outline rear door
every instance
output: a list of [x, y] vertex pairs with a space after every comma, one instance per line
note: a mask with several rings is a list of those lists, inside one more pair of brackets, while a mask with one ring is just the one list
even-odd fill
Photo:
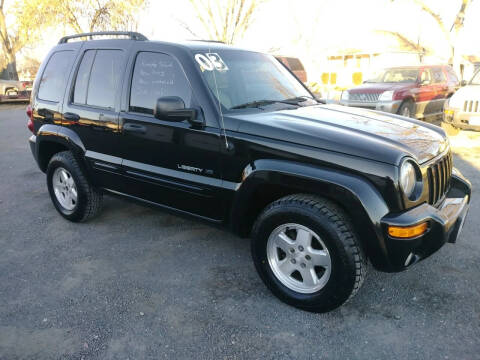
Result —
[[73, 130], [80, 138], [86, 149], [85, 156], [95, 175], [94, 177], [97, 185], [119, 191], [125, 190], [118, 177], [121, 171], [121, 149], [118, 120], [120, 96], [127, 60], [127, 52], [131, 42], [124, 40], [110, 40], [85, 43], [70, 85], [70, 90], [63, 107], [63, 125]]
[[218, 128], [207, 126], [199, 128], [193, 126], [187, 121], [175, 122], [160, 120], [153, 116], [153, 110], [158, 98], [166, 96], [178, 96], [184, 101], [186, 108], [197, 108], [200, 117], [203, 113], [181, 64], [173, 54], [167, 52], [153, 51], [146, 45], [139, 43], [133, 55], [131, 81], [128, 85], [128, 106], [120, 115], [120, 124], [122, 133], [123, 167], [128, 185], [127, 193], [136, 197], [215, 220], [222, 220], [224, 208], [220, 200], [219, 189], [222, 183], [219, 163], [220, 133]]

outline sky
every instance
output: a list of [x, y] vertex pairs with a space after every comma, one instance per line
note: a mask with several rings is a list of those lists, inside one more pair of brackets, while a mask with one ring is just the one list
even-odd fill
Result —
[[[289, 51], [288, 47], [295, 48], [295, 43], [301, 33], [304, 38], [310, 38], [311, 45], [323, 51], [344, 45], [351, 47], [360, 45], [374, 47], [378, 39], [372, 44], [371, 33], [382, 29], [402, 32], [415, 40], [419, 36], [426, 44], [438, 49], [445, 47], [444, 37], [433, 20], [426, 14], [418, 11], [412, 0], [342, 0], [268, 0], [260, 9], [256, 16], [256, 20], [239, 44], [264, 51], [274, 48], [286, 48], [280, 50]], [[201, 32], [202, 28], [197, 26], [195, 15], [188, 0], [165, 1], [161, 0], [151, 0], [151, 5], [143, 19], [140, 29], [150, 38], [172, 40], [193, 38], [179, 23], [180, 19]], [[465, 21], [465, 27], [459, 40], [459, 46], [473, 52], [480, 52], [480, 44], [476, 38], [480, 31], [480, 0], [473, 0]], [[460, 6], [461, 0], [426, 0], [427, 4], [437, 11], [449, 26], [453, 23], [454, 17]]]
[[[449, 48], [444, 36], [432, 18], [418, 9], [411, 0], [265, 0], [255, 16], [255, 20], [244, 36], [237, 44], [242, 47], [285, 55], [291, 55], [307, 59], [306, 63], [325, 58], [327, 54], [332, 54], [343, 48], [356, 48], [377, 50], [390, 48], [397, 43], [393, 38], [380, 35], [376, 30], [398, 31], [415, 40], [419, 38], [422, 44], [433, 49], [439, 54], [448, 59]], [[181, 40], [195, 38], [180, 23], [185, 22], [202, 38], [206, 38], [205, 33], [198, 21], [189, 0], [150, 0], [150, 5], [139, 17], [139, 31], [154, 40]], [[456, 43], [458, 53], [480, 55], [480, 42], [476, 39], [480, 33], [480, 0], [473, 0], [466, 17], [463, 29]], [[427, 4], [437, 11], [445, 22], [450, 27], [460, 6], [461, 0], [424, 0]], [[42, 42], [25, 52], [41, 59], [64, 33], [54, 30], [45, 32]]]

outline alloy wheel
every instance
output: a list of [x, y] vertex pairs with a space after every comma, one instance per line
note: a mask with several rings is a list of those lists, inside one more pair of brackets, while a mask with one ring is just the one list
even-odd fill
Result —
[[321, 238], [312, 230], [302, 225], [293, 223], [289, 223], [278, 226], [270, 235], [267, 242], [267, 256], [270, 267], [277, 279], [284, 285], [291, 290], [301, 293], [307, 294], [316, 292], [323, 288], [329, 280], [331, 272], [331, 258], [327, 248]]

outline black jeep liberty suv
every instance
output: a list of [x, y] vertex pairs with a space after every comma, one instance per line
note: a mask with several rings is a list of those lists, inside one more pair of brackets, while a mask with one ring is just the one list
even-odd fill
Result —
[[401, 271], [432, 254], [447, 242], [454, 243], [460, 232], [470, 203], [471, 185], [453, 166], [449, 142], [442, 128], [401, 116], [320, 103], [290, 71], [272, 56], [208, 41], [177, 43], [149, 41], [141, 34], [129, 32], [101, 32], [64, 37], [50, 52], [39, 70], [28, 109], [31, 150], [41, 170], [46, 173], [48, 189], [54, 205], [61, 215], [70, 221], [86, 221], [99, 211], [104, 193], [115, 194], [226, 226], [241, 236], [250, 237], [253, 260], [260, 276], [268, 288], [281, 300], [307, 311], [324, 312], [340, 306], [358, 291], [365, 277], [368, 260], [378, 270], [390, 272]]

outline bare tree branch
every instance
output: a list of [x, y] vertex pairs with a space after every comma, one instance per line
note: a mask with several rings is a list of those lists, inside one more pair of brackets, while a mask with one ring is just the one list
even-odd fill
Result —
[[[258, 8], [265, 0], [189, 0], [197, 16], [198, 21], [208, 35], [210, 39], [222, 41], [230, 44], [236, 41], [239, 37], [243, 36], [245, 32], [252, 23], [254, 14]], [[197, 33], [191, 29], [190, 25], [186, 26], [182, 21], [180, 24], [188, 31], [193, 34]]]

